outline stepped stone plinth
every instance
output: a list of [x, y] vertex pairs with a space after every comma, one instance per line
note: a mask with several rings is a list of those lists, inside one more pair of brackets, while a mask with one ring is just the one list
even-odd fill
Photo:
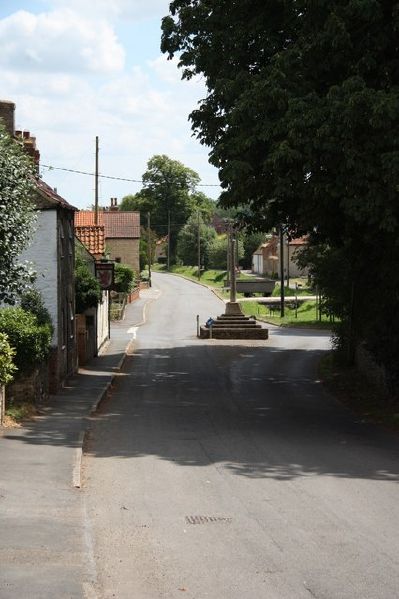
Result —
[[210, 325], [200, 326], [200, 338], [204, 339], [208, 339], [212, 338], [217, 339], [259, 339], [263, 340], [268, 338], [268, 329], [261, 327], [253, 317], [248, 317], [243, 315], [238, 303], [239, 313], [235, 312], [233, 307], [233, 313], [228, 313], [226, 308], [226, 313], [220, 316]]

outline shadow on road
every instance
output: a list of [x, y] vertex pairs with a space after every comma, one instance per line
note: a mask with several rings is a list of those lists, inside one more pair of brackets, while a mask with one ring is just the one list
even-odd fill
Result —
[[[284, 350], [274, 347], [202, 343], [165, 349], [142, 349], [129, 358], [109, 400], [105, 402], [93, 421], [89, 453], [96, 458], [116, 457], [126, 459], [154, 456], [182, 466], [201, 466], [220, 464], [236, 475], [254, 478], [270, 477], [281, 480], [320, 475], [393, 481], [399, 481], [399, 440], [383, 430], [359, 421], [326, 393], [317, 376], [316, 365], [323, 352], [318, 350]], [[62, 413], [27, 424], [22, 435], [10, 433], [4, 437], [32, 444], [73, 445], [69, 432], [75, 418], [82, 418], [74, 409], [69, 419]]]

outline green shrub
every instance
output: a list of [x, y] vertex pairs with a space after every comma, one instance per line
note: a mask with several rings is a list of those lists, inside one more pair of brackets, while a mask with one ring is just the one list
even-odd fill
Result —
[[146, 282], [149, 281], [149, 271], [147, 270], [142, 270], [140, 274], [140, 279], [142, 282]]
[[76, 313], [81, 314], [87, 309], [96, 307], [101, 300], [102, 297], [100, 284], [94, 275], [90, 271], [87, 265], [83, 260], [78, 258], [76, 261], [75, 270], [75, 291]]
[[114, 286], [114, 290], [120, 293], [130, 293], [134, 288], [136, 283], [135, 278], [135, 273], [128, 265], [116, 263], [115, 265]]
[[20, 304], [23, 309], [34, 314], [37, 318], [38, 324], [42, 325], [49, 324], [53, 330], [53, 326], [50, 314], [45, 305], [41, 295], [39, 291], [35, 289], [30, 289], [25, 292], [21, 297]]
[[0, 332], [6, 334], [10, 345], [15, 351], [15, 357], [14, 362], [19, 371], [26, 373], [31, 371], [34, 367], [47, 359], [50, 349], [52, 333], [50, 324], [39, 324], [36, 316], [20, 307], [7, 308], [0, 309]]
[[8, 341], [8, 336], [4, 333], [0, 333], [0, 385], [5, 385], [9, 383], [13, 378], [13, 374], [17, 369], [14, 364], [13, 359], [15, 355], [15, 350], [12, 349]]

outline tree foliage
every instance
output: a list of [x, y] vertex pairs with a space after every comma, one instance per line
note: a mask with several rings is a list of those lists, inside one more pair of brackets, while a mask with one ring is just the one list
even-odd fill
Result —
[[117, 263], [115, 264], [114, 285], [114, 290], [120, 293], [130, 293], [133, 289], [136, 283], [134, 270], [127, 265], [118, 263]]
[[170, 15], [164, 18], [162, 48], [171, 57], [178, 53], [184, 77], [188, 79], [199, 73], [204, 76], [209, 93], [190, 117], [199, 140], [210, 147], [210, 161], [219, 168], [223, 206], [234, 206], [247, 199], [249, 220], [263, 231], [284, 222], [290, 233], [310, 233], [308, 259], [322, 290], [343, 319], [339, 337], [351, 355], [356, 344], [364, 340], [377, 359], [385, 365], [393, 388], [399, 384], [399, 369], [395, 356], [399, 355], [399, 315], [397, 309], [399, 297], [399, 102], [399, 10], [397, 2], [381, 0], [334, 0], [321, 2], [269, 0], [175, 0], [170, 5]]
[[10, 345], [8, 340], [8, 336], [4, 333], [0, 333], [0, 386], [5, 385], [12, 381], [14, 375], [17, 369], [13, 361], [15, 355], [15, 351]]
[[178, 233], [193, 213], [199, 210], [204, 220], [209, 223], [212, 213], [214, 203], [205, 194], [197, 191], [196, 187], [200, 182], [200, 178], [197, 173], [180, 162], [172, 159], [165, 155], [155, 155], [147, 162], [147, 169], [143, 176], [143, 187], [141, 191], [135, 194], [124, 197], [120, 205], [120, 210], [138, 210], [144, 215], [149, 212], [151, 216], [151, 228], [160, 236], [166, 236], [168, 232], [168, 222], [170, 221], [171, 240], [170, 238], [171, 261], [175, 261], [177, 239]]
[[[210, 268], [219, 269], [227, 269], [228, 262], [227, 258], [228, 240], [227, 235], [223, 234], [216, 237], [212, 242], [211, 246], [209, 250], [209, 264]], [[237, 255], [237, 264], [243, 259], [244, 253], [244, 248], [243, 243], [241, 239], [238, 238], [236, 239], [237, 243], [236, 247]]]
[[179, 233], [177, 241], [177, 256], [184, 264], [193, 266], [198, 264], [198, 229], [199, 227], [200, 247], [200, 256], [201, 264], [206, 270], [209, 266], [209, 253], [213, 242], [216, 237], [216, 233], [214, 229], [206, 225], [201, 217], [199, 220], [197, 216], [193, 215]]
[[33, 164], [18, 143], [11, 139], [1, 126], [0, 128], [0, 301], [7, 303], [14, 303], [17, 296], [32, 283], [34, 276], [28, 265], [19, 262], [19, 256], [28, 245], [32, 237], [36, 218], [34, 208], [33, 200], [35, 192]]
[[95, 276], [90, 271], [85, 261], [81, 257], [76, 257], [75, 272], [75, 295], [76, 313], [79, 314], [90, 308], [95, 308], [101, 300], [101, 288], [99, 283]]

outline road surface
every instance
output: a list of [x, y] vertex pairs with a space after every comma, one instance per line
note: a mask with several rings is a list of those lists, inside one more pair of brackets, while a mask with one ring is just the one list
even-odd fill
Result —
[[391, 434], [360, 422], [325, 392], [317, 374], [318, 360], [331, 347], [327, 332], [271, 328], [269, 341], [239, 342], [196, 339], [195, 315], [200, 313], [202, 322], [221, 313], [224, 305], [209, 290], [175, 276], [155, 274], [153, 292], [157, 298], [148, 306], [146, 323], [138, 329], [135, 350], [109, 399], [94, 422], [85, 460], [85, 491], [87, 545], [92, 561], [92, 584], [87, 596], [124, 599], [358, 599], [393, 599], [399, 596], [399, 442]]

